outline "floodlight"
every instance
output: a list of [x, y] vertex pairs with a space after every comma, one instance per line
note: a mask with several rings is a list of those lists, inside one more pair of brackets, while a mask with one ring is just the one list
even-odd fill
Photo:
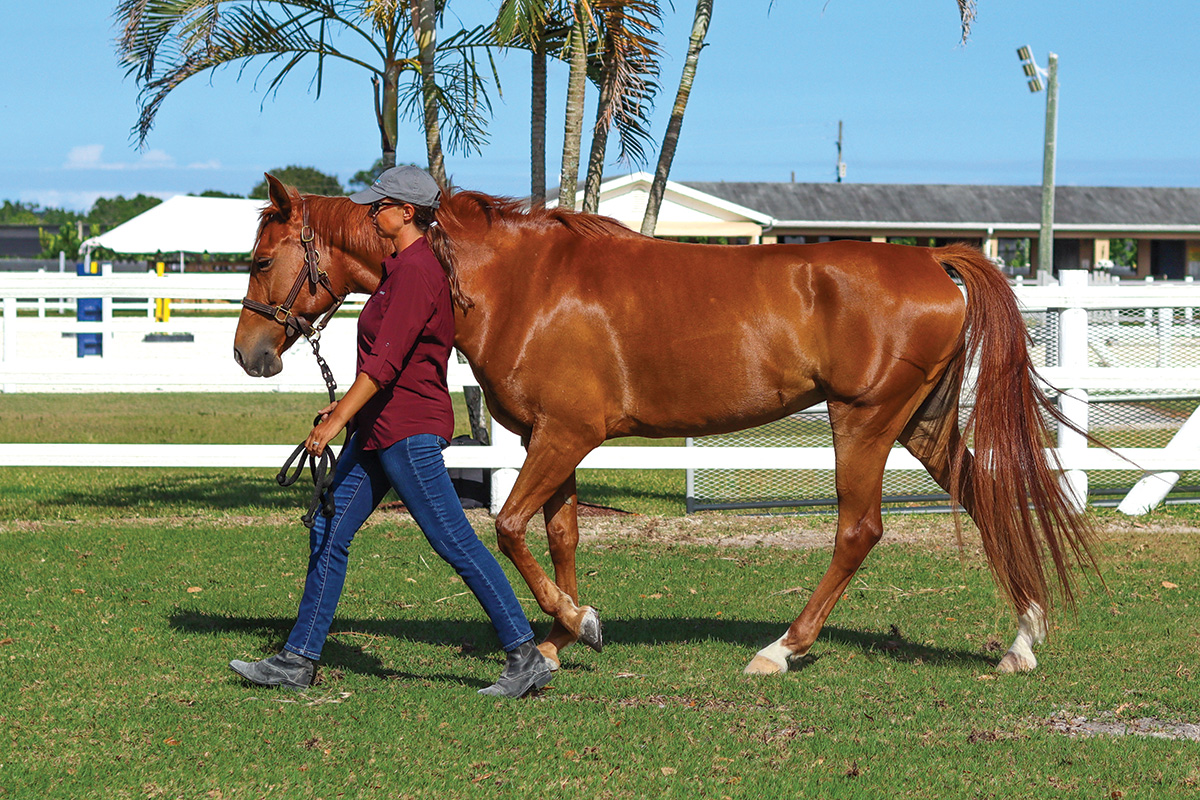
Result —
[[1035, 77], [1037, 74], [1037, 69], [1034, 64], [1026, 61], [1023, 65], [1024, 74], [1028, 77]]
[[1028, 86], [1031, 93], [1036, 93], [1040, 91], [1044, 88], [1042, 83], [1040, 79], [1035, 77], [1028, 82]]
[[1024, 61], [1032, 61], [1032, 54], [1031, 50], [1029, 46], [1022, 46], [1017, 51], [1019, 58]]

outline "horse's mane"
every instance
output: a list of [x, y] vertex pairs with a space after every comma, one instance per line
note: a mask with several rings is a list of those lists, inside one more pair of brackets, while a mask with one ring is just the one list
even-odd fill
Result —
[[528, 207], [523, 201], [507, 197], [498, 197], [479, 192], [462, 190], [443, 193], [443, 200], [437, 216], [440, 224], [453, 228], [462, 228], [481, 219], [487, 227], [499, 226], [512, 228], [544, 230], [563, 229], [582, 238], [596, 239], [608, 237], [636, 237], [641, 236], [616, 220], [605, 216], [556, 208]]
[[[301, 196], [301, 205], [293, 207], [292, 214], [301, 215], [306, 208], [308, 212], [310, 226], [331, 245], [343, 251], [376, 255], [380, 258], [386, 256], [386, 244], [378, 237], [367, 215], [368, 207], [354, 202], [345, 197], [305, 194]], [[272, 202], [260, 214], [259, 233], [266, 223], [281, 216], [281, 210]]]

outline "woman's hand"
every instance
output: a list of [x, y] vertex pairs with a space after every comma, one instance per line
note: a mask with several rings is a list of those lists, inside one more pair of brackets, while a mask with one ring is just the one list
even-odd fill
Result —
[[364, 373], [360, 373], [351, 387], [340, 401], [335, 400], [318, 413], [319, 420], [305, 442], [305, 449], [314, 456], [320, 456], [329, 442], [339, 434], [366, 403], [379, 389], [378, 383]]
[[306, 440], [305, 445], [306, 450], [313, 455], [319, 457], [328, 443], [337, 436], [346, 425], [337, 418], [329, 416], [334, 406], [330, 406], [327, 410], [321, 411], [321, 420], [313, 429]]

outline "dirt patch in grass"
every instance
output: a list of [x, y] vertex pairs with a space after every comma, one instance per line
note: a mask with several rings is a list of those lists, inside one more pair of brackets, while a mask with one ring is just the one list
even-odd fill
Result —
[[[835, 515], [737, 514], [705, 512], [679, 517], [634, 514], [591, 504], [581, 504], [579, 519], [581, 543], [635, 542], [737, 548], [771, 547], [787, 549], [803, 549], [832, 546], [836, 525]], [[298, 525], [302, 509], [285, 511], [272, 510], [257, 514], [200, 513], [188, 515], [110, 517], [106, 522], [115, 526], [148, 526], [170, 528], [203, 525], [218, 529], [265, 525]], [[887, 515], [884, 519], [884, 536], [881, 544], [916, 544], [936, 548], [957, 546], [954, 517], [949, 514]], [[1097, 520], [1096, 528], [1101, 541], [1120, 542], [1126, 538], [1196, 533], [1198, 528], [1168, 518], [1160, 522], [1118, 518]], [[413, 523], [400, 504], [382, 506], [369, 520], [366, 527]], [[38, 531], [58, 525], [72, 525], [73, 521], [16, 520], [0, 524], [0, 533]], [[471, 509], [466, 512], [469, 522], [486, 542], [494, 539], [494, 521], [487, 509]], [[980, 540], [970, 519], [962, 517], [963, 545], [976, 550]], [[540, 514], [530, 520], [529, 538], [544, 536]]]
[[1047, 723], [1051, 730], [1070, 736], [1133, 736], [1177, 740], [1200, 741], [1200, 725], [1191, 723], [1167, 721], [1154, 717], [1146, 717], [1130, 720], [1119, 720], [1111, 713], [1103, 714], [1098, 718], [1091, 718], [1065, 713], [1060, 713], [1049, 719]]
[[[687, 545], [719, 546], [732, 548], [773, 547], [788, 549], [801, 549], [833, 546], [837, 518], [831, 515], [738, 515], [703, 512], [684, 517], [662, 517], [635, 515], [610, 515], [581, 518], [579, 524], [582, 541], [634, 540]], [[915, 544], [933, 547], [958, 547], [954, 517], [949, 514], [885, 515], [882, 544]], [[1198, 528], [1169, 520], [1159, 523], [1120, 519], [1097, 521], [1097, 534], [1102, 541], [1118, 541], [1130, 535], [1139, 537], [1196, 533]], [[962, 541], [966, 547], [974, 549], [980, 545], [978, 534], [972, 522], [962, 517]]]

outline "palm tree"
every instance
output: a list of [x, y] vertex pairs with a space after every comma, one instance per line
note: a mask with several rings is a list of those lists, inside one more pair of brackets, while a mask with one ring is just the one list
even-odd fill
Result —
[[619, 161], [642, 164], [645, 160], [645, 145], [650, 139], [647, 121], [657, 85], [659, 46], [653, 37], [660, 32], [661, 13], [656, 0], [596, 0], [596, 10], [600, 33], [599, 39], [600, 53], [592, 59], [594, 80], [599, 86], [599, 97], [581, 210], [593, 213], [597, 211], [609, 130], [615, 124], [621, 135]]
[[262, 71], [277, 68], [266, 89], [274, 92], [301, 62], [315, 58], [314, 80], [319, 98], [326, 59], [337, 59], [367, 69], [375, 88], [375, 112], [380, 131], [383, 166], [394, 166], [399, 116], [415, 117], [418, 107], [424, 112], [432, 170], [440, 162], [442, 129], [436, 117], [441, 111], [450, 150], [477, 153], [486, 139], [485, 122], [491, 108], [485, 81], [476, 68], [474, 52], [492, 45], [487, 26], [459, 30], [436, 47], [431, 31], [446, 0], [279, 0], [120, 0], [115, 14], [121, 29], [117, 47], [120, 60], [141, 88], [139, 118], [133, 130], [139, 145], [144, 145], [163, 102], [177, 86], [193, 76], [229, 64], [265, 59]]
[[571, 6], [573, 17], [567, 48], [570, 66], [567, 88], [563, 144], [558, 203], [559, 208], [574, 210], [576, 203], [576, 193], [581, 152], [582, 129], [587, 73], [589, 31], [596, 26], [592, 18], [592, 0], [574, 0]]
[[436, 50], [436, 21], [437, 15], [436, 0], [417, 0], [412, 12], [414, 33], [417, 39], [419, 55], [422, 92], [423, 119], [430, 173], [441, 186], [447, 183], [440, 133], [437, 90], [434, 71]]
[[564, 129], [563, 169], [560, 178], [560, 207], [574, 207], [580, 157], [586, 84], [589, 79], [601, 91], [587, 179], [598, 188], [608, 131], [615, 124], [621, 137], [620, 160], [643, 161], [649, 137], [648, 116], [656, 85], [658, 45], [652, 37], [657, 33], [660, 14], [657, 0], [503, 0], [494, 25], [497, 46], [531, 51], [531, 204], [538, 205], [545, 202], [546, 58], [557, 57], [571, 65]]
[[[694, 21], [685, 63], [672, 113], [668, 123], [641, 228], [641, 232], [646, 235], [653, 235], [682, 124], [684, 114], [694, 79], [698, 57], [703, 46], [712, 12], [713, 0], [697, 0]], [[971, 24], [976, 17], [976, 0], [957, 0], [961, 23], [961, 41], [965, 42], [969, 36]]]
[[692, 86], [700, 52], [703, 46], [712, 12], [713, 0], [697, 0], [694, 21], [682, 75], [673, 108], [664, 137], [640, 232], [646, 235], [653, 235], [682, 125], [684, 114]]
[[498, 46], [513, 49], [527, 49], [531, 55], [531, 176], [530, 202], [535, 206], [544, 205], [546, 197], [546, 154], [547, 62], [550, 55], [561, 53], [571, 26], [570, 12], [561, 0], [503, 0], [493, 24], [494, 38]]

